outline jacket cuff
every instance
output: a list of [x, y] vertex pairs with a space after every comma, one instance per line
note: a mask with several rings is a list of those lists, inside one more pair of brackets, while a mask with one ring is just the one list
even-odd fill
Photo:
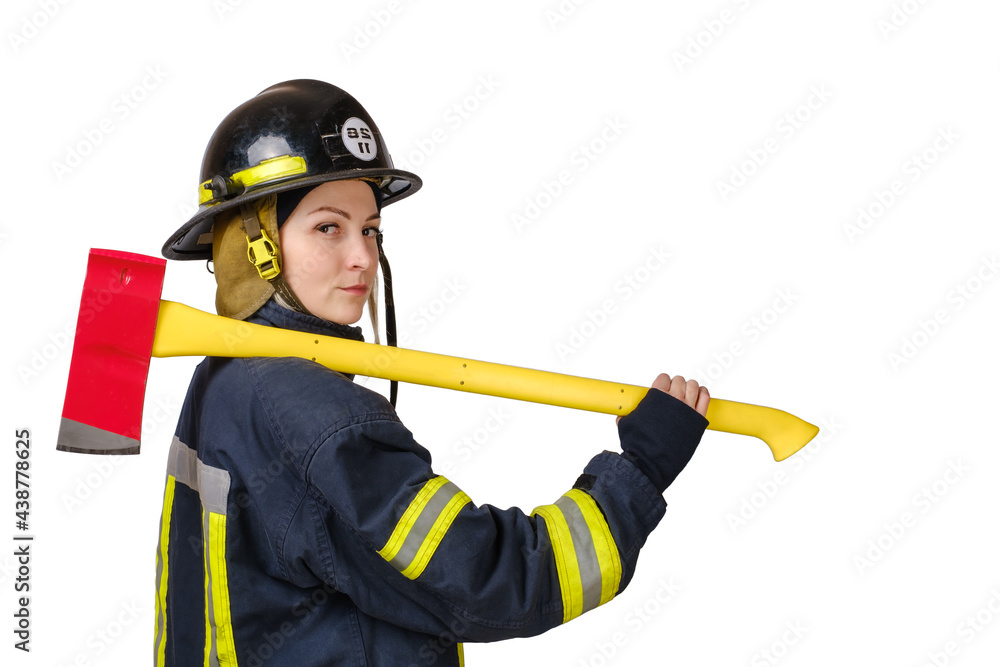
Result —
[[661, 493], [669, 486], [690, 460], [709, 422], [705, 417], [683, 402], [658, 389], [650, 389], [635, 410], [621, 419], [618, 426], [624, 457], [641, 470]]
[[[577, 488], [581, 488], [597, 500], [617, 537], [620, 551], [627, 553], [636, 552], [665, 514], [666, 503], [662, 495], [652, 484], [646, 475], [619, 454], [605, 451], [592, 458], [586, 467]], [[629, 517], [629, 522], [624, 521], [624, 517]]]

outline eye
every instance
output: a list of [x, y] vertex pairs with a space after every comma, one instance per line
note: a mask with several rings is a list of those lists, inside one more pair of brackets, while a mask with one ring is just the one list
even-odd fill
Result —
[[335, 223], [324, 223], [317, 226], [316, 230], [322, 234], [327, 234], [334, 233], [333, 229], [334, 230], [339, 230], [339, 225]]
[[364, 236], [371, 238], [375, 238], [380, 232], [380, 227], [368, 227], [364, 228], [362, 232]]

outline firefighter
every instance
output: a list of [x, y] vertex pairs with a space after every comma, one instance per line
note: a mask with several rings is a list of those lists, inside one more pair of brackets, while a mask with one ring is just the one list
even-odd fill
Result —
[[[665, 512], [664, 491], [691, 458], [707, 425], [708, 392], [693, 381], [661, 374], [635, 410], [618, 421], [621, 452], [599, 452], [582, 471], [552, 470], [566, 479], [565, 495], [529, 513], [476, 503], [455, 484], [434, 472], [429, 453], [396, 418], [394, 383], [388, 399], [306, 358], [207, 358], [196, 368], [169, 453], [157, 562], [155, 665], [166, 665], [461, 665], [463, 642], [484, 642], [540, 634], [614, 598], [632, 579], [640, 549]], [[367, 111], [349, 94], [324, 82], [296, 79], [270, 87], [231, 112], [214, 133], [203, 159], [198, 212], [164, 243], [163, 253], [168, 259], [213, 261], [219, 315], [275, 327], [361, 341], [359, 321], [367, 307], [378, 336], [377, 276], [382, 269], [388, 346], [396, 341], [390, 274], [380, 231], [382, 209], [421, 188], [417, 175], [394, 168], [381, 133]]]

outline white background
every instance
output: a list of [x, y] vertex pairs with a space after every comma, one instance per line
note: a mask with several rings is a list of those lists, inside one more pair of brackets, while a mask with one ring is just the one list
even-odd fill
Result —
[[[1000, 439], [995, 430], [998, 304], [996, 207], [1000, 6], [992, 2], [796, 2], [789, 0], [660, 3], [624, 1], [465, 3], [454, 1], [283, 2], [207, 0], [165, 3], [13, 1], [3, 5], [3, 212], [0, 235], [6, 299], [2, 427], [7, 471], [0, 487], [0, 588], [4, 665], [146, 665], [152, 648], [154, 557], [166, 451], [194, 359], [154, 359], [150, 369], [142, 456], [115, 460], [54, 452], [88, 247], [111, 248], [158, 256], [163, 241], [192, 213], [203, 150], [216, 125], [230, 110], [272, 83], [295, 78], [322, 78], [353, 93], [377, 120], [398, 165], [421, 174], [423, 191], [385, 211], [386, 248], [393, 266], [401, 336], [418, 349], [646, 385], [661, 371], [701, 378], [718, 397], [779, 407], [824, 427], [810, 448], [779, 465], [759, 440], [709, 431], [692, 463], [666, 494], [669, 512], [644, 549], [634, 581], [618, 600], [538, 638], [467, 647], [467, 664], [640, 665], [987, 665], [1000, 655], [1000, 541], [996, 525]], [[441, 468], [479, 503], [530, 508], [556, 500], [595, 452], [618, 447], [613, 418], [403, 385], [398, 411]], [[14, 651], [14, 431], [31, 430], [31, 654]], [[214, 283], [202, 263], [169, 263], [164, 297], [212, 311]]]

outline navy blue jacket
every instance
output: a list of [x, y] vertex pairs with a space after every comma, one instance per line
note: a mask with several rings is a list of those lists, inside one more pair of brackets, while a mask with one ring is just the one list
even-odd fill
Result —
[[[665, 513], [661, 492], [633, 462], [608, 451], [595, 456], [565, 496], [529, 514], [475, 503], [453, 483], [434, 473], [428, 451], [416, 443], [383, 396], [313, 362], [295, 358], [207, 358], [197, 367], [183, 407], [169, 459], [157, 561], [156, 666], [355, 665], [460, 665], [462, 642], [483, 642], [539, 634], [613, 598], [632, 578], [640, 547]], [[629, 417], [631, 438], [655, 440], [664, 418], [687, 420], [691, 452], [707, 424], [697, 413], [659, 391], [652, 391]], [[250, 319], [255, 323], [360, 340], [360, 331], [287, 310], [269, 301]]]

